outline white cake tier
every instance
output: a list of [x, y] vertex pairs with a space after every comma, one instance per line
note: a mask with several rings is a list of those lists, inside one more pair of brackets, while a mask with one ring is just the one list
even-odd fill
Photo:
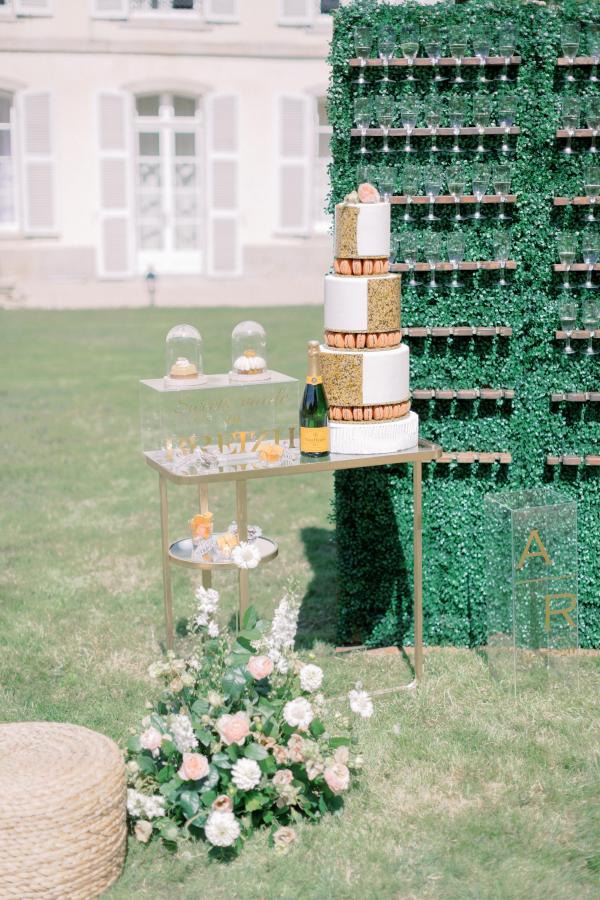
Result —
[[394, 331], [400, 330], [400, 276], [393, 274], [357, 277], [328, 274], [325, 278], [325, 330], [337, 332], [375, 333]]
[[411, 412], [400, 420], [371, 423], [349, 423], [329, 422], [330, 442], [330, 449], [332, 453], [345, 454], [362, 454], [367, 455], [381, 453], [392, 453], [413, 448], [418, 444], [419, 423], [418, 414]]
[[362, 203], [342, 203], [335, 206], [335, 242], [336, 258], [389, 258], [390, 248], [391, 207], [389, 203], [379, 202], [374, 204]]
[[376, 406], [401, 403], [409, 399], [409, 351], [406, 345], [377, 351], [369, 350], [340, 350], [322, 345], [320, 349], [323, 380], [329, 406], [349, 407]]

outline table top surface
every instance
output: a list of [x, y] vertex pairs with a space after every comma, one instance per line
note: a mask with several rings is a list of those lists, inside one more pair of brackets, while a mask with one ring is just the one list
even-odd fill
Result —
[[354, 455], [330, 454], [324, 458], [308, 459], [299, 455], [297, 449], [286, 452], [282, 461], [274, 463], [265, 463], [256, 458], [236, 461], [234, 453], [224, 461], [221, 457], [219, 464], [190, 474], [179, 471], [177, 466], [167, 460], [164, 451], [144, 451], [145, 462], [163, 477], [175, 483], [184, 484], [204, 483], [224, 480], [244, 480], [286, 475], [294, 475], [378, 466], [430, 462], [440, 458], [443, 452], [441, 447], [420, 437], [418, 445], [407, 450], [393, 453], [366, 455]]

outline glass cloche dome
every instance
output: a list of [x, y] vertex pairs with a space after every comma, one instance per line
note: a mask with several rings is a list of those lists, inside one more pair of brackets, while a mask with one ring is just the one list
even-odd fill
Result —
[[178, 386], [195, 385], [203, 383], [207, 380], [203, 372], [202, 353], [202, 340], [200, 332], [193, 326], [186, 324], [181, 324], [173, 327], [166, 336], [166, 370], [165, 379], [169, 386]]
[[243, 321], [233, 329], [231, 341], [232, 345], [232, 369], [230, 373], [230, 380], [240, 383], [252, 381], [260, 381], [269, 380], [271, 376], [267, 366], [266, 346], [267, 346], [266, 332], [260, 324], [254, 321]]

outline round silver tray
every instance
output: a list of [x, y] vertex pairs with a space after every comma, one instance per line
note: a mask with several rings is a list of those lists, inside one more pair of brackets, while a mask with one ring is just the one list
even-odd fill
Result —
[[[192, 554], [193, 546], [191, 538], [186, 538], [172, 543], [169, 548], [169, 557], [172, 563], [185, 567], [197, 569], [237, 569], [236, 564], [231, 559], [206, 561], [207, 560], [192, 560]], [[252, 542], [259, 549], [261, 556], [260, 564], [271, 561], [278, 555], [278, 545], [272, 539], [260, 537]]]

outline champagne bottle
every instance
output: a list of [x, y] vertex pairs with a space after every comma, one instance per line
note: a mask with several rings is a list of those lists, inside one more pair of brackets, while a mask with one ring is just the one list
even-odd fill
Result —
[[329, 452], [329, 436], [327, 422], [328, 405], [324, 389], [320, 366], [319, 342], [314, 340], [308, 342], [308, 370], [305, 388], [300, 409], [300, 449], [302, 455], [313, 458], [319, 458], [327, 456]]

